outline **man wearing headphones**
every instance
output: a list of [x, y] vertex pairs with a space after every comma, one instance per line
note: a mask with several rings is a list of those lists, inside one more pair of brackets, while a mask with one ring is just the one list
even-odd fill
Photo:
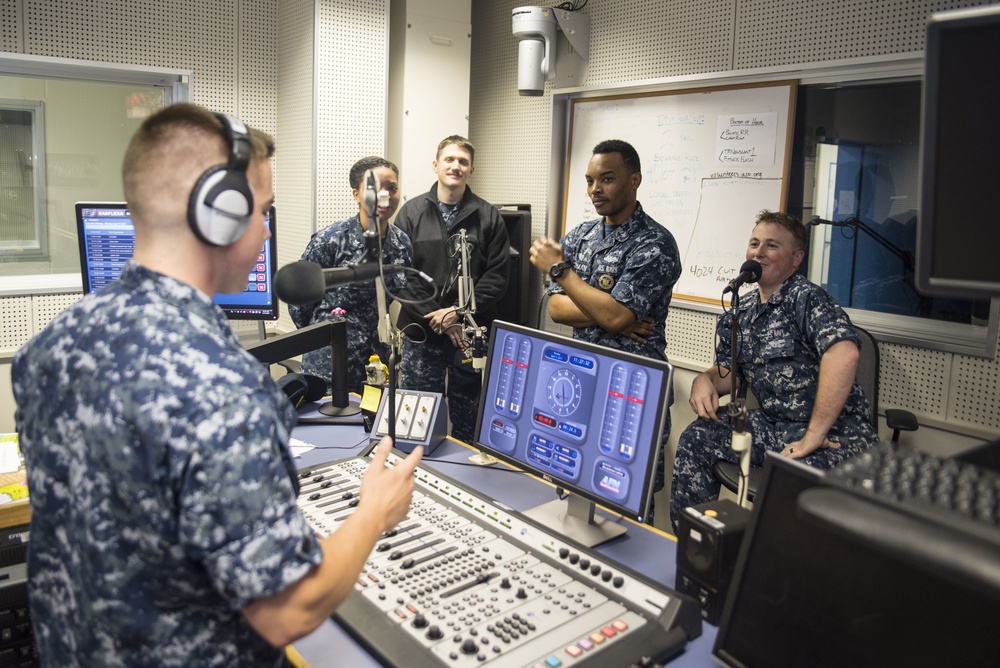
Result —
[[123, 163], [124, 192], [136, 226], [136, 252], [116, 282], [69, 307], [15, 356], [12, 372], [21, 447], [26, 459], [32, 515], [28, 563], [30, 608], [42, 665], [284, 665], [282, 646], [318, 627], [349, 593], [378, 536], [406, 516], [420, 450], [392, 469], [383, 467], [392, 443], [384, 439], [361, 485], [359, 505], [334, 536], [318, 539], [296, 506], [298, 483], [288, 443], [295, 413], [264, 367], [240, 347], [223, 312], [211, 303], [214, 293], [240, 291], [268, 232], [263, 220], [273, 201], [270, 137], [191, 104], [176, 104], [149, 117], [132, 138]]

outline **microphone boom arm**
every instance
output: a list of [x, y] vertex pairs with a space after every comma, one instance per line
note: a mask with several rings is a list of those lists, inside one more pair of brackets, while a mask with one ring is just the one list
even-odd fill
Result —
[[472, 357], [474, 370], [481, 371], [485, 366], [486, 345], [487, 333], [486, 328], [478, 325], [473, 317], [477, 310], [476, 305], [474, 285], [470, 270], [469, 247], [466, 229], [461, 229], [459, 235], [459, 248], [458, 305], [456, 312], [462, 323], [462, 329], [464, 337], [472, 342]]

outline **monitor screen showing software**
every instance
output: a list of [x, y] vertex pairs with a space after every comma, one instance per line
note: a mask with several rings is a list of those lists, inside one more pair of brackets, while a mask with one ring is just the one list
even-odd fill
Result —
[[[118, 278], [125, 263], [134, 254], [134, 228], [130, 213], [125, 203], [76, 203], [76, 215], [84, 293], [96, 292]], [[242, 292], [230, 294], [219, 293], [214, 296], [214, 302], [233, 320], [276, 320], [279, 315], [278, 301], [272, 285], [276, 264], [275, 210], [272, 206], [266, 221], [272, 236], [264, 243], [253, 271], [248, 274], [246, 287]]]
[[542, 477], [567, 490], [640, 522], [646, 520], [669, 398], [672, 368], [668, 363], [505, 322], [495, 320], [488, 349], [488, 362], [484, 374], [476, 445], [482, 451]]

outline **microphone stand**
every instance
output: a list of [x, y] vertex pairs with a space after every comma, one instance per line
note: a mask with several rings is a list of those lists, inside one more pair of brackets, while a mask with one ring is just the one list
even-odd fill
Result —
[[741, 507], [749, 508], [748, 493], [752, 439], [750, 433], [746, 431], [747, 412], [746, 399], [746, 389], [742, 382], [738, 359], [738, 337], [739, 323], [737, 311], [739, 300], [739, 290], [733, 289], [730, 307], [730, 365], [732, 376], [732, 398], [727, 408], [727, 412], [732, 432], [731, 447], [733, 451], [739, 454], [739, 467], [740, 471], [737, 494], [737, 502]]
[[[472, 352], [473, 368], [478, 372], [482, 372], [485, 366], [487, 334], [486, 328], [477, 324], [474, 318], [476, 307], [474, 284], [470, 271], [469, 248], [466, 229], [461, 229], [459, 236], [459, 258], [458, 299], [459, 305], [456, 312], [463, 324], [463, 335], [472, 340]], [[468, 459], [478, 465], [487, 466], [496, 463], [497, 459], [485, 453], [479, 452]]]
[[[903, 266], [903, 284], [911, 288], [915, 292], [914, 282], [915, 260], [911, 253], [896, 246], [877, 231], [858, 217], [853, 216], [841, 221], [826, 220], [817, 216], [804, 223], [808, 227], [826, 225], [832, 227], [849, 227], [855, 230], [853, 239], [857, 237], [857, 230], [861, 230], [888, 252], [900, 260]], [[848, 306], [853, 306], [855, 275], [855, 264], [857, 253], [857, 243], [854, 244], [850, 281], [850, 291], [848, 297]]]
[[385, 296], [385, 277], [382, 265], [381, 222], [378, 216], [377, 206], [380, 189], [377, 177], [370, 169], [367, 174], [365, 202], [368, 224], [368, 228], [364, 234], [366, 249], [366, 261], [378, 263], [379, 275], [375, 281], [377, 308], [379, 317], [377, 328], [380, 341], [389, 347], [390, 353], [387, 366], [388, 370], [386, 407], [388, 427], [388, 434], [394, 445], [396, 438], [396, 392], [398, 384], [397, 369], [401, 354], [401, 333], [391, 322]]
[[460, 233], [459, 243], [460, 247], [459, 260], [458, 297], [459, 305], [456, 312], [463, 324], [463, 335], [472, 342], [472, 351], [473, 368], [480, 373], [485, 366], [487, 332], [485, 327], [478, 326], [474, 318], [476, 311], [476, 304], [473, 279], [470, 272], [469, 249], [466, 230], [462, 229]]

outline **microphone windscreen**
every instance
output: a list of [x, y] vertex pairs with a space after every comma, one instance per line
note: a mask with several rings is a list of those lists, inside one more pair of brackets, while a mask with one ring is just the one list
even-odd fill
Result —
[[752, 260], [746, 260], [740, 268], [740, 273], [748, 272], [748, 276], [747, 283], [755, 283], [760, 279], [762, 272], [762, 267], [759, 262]]
[[306, 261], [298, 261], [283, 267], [277, 272], [274, 283], [277, 297], [288, 304], [295, 305], [304, 305], [311, 304], [321, 301], [326, 290], [325, 279], [321, 265], [317, 263]]

